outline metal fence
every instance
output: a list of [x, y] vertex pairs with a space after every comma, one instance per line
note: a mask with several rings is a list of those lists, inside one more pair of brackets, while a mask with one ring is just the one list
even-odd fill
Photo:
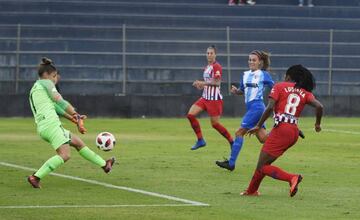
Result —
[[[319, 93], [330, 95], [336, 95], [333, 90], [334, 86], [357, 88], [344, 91], [350, 95], [360, 95], [358, 88], [360, 84], [360, 31], [330, 30], [256, 29], [222, 28], [173, 28], [126, 26], [100, 26], [20, 25], [0, 25], [0, 93], [24, 93], [23, 87], [27, 87], [38, 77], [34, 73], [41, 56], [55, 57], [55, 62], [60, 69], [70, 70], [70, 74], [63, 73], [62, 81], [72, 83], [75, 88], [84, 83], [88, 83], [88, 89], [84, 88], [81, 93], [85, 94], [94, 92], [98, 84], [105, 84], [102, 89], [111, 84], [119, 85], [105, 92], [124, 95], [137, 93], [139, 87], [152, 84], [156, 86], [170, 84], [175, 87], [185, 83], [190, 83], [201, 75], [193, 76], [193, 72], [201, 73], [201, 67], [205, 62], [205, 51], [208, 44], [216, 44], [219, 48], [218, 57], [224, 67], [224, 80], [228, 88], [239, 79], [239, 72], [247, 69], [247, 55], [253, 49], [262, 49], [271, 52], [272, 62], [272, 71], [276, 73], [275, 79], [280, 81], [289, 64], [302, 63], [314, 72], [322, 89]], [[183, 93], [180, 89], [170, 94]]]

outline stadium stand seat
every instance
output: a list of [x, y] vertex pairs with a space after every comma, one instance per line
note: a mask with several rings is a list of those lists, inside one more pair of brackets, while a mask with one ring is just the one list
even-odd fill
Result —
[[[123, 51], [126, 51], [126, 75], [127, 83], [126, 94], [194, 94], [199, 93], [191, 87], [191, 81], [201, 77], [202, 67], [205, 63], [204, 51], [209, 44], [216, 44], [219, 52], [218, 59], [224, 68], [224, 83], [230, 78], [232, 84], [239, 80], [240, 72], [246, 70], [248, 53], [254, 49], [261, 49], [272, 53], [272, 69], [275, 80], [281, 80], [285, 70], [289, 65], [301, 63], [308, 67], [314, 72], [319, 83], [316, 94], [327, 94], [330, 73], [338, 95], [347, 95], [359, 92], [359, 88], [350, 88], [342, 86], [360, 81], [360, 56], [360, 32], [351, 30], [360, 30], [360, 0], [315, 0], [316, 8], [298, 7], [295, 0], [258, 0], [256, 6], [228, 6], [224, 0], [204, 0], [200, 1], [186, 0], [139, 0], [135, 2], [129, 0], [107, 1], [85, 0], [68, 0], [44, 2], [39, 0], [24, 0], [4, 1], [0, 0], [0, 92], [5, 93], [14, 93], [14, 81], [18, 71], [19, 93], [26, 93], [36, 76], [35, 67], [41, 56], [51, 57], [61, 69], [66, 93], [99, 94], [107, 94], [122, 93], [123, 67]], [[123, 24], [125, 24], [126, 43], [123, 48]], [[222, 88], [225, 94], [227, 90], [226, 83]], [[16, 56], [18, 48], [21, 55]], [[331, 73], [328, 66], [332, 66]], [[328, 58], [331, 52], [332, 59]], [[333, 44], [329, 46], [332, 38]]]

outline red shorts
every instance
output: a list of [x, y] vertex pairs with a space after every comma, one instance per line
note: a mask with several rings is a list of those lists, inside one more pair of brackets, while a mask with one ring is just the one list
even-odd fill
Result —
[[293, 124], [285, 123], [281, 123], [276, 127], [274, 127], [271, 131], [262, 148], [262, 152], [263, 151], [269, 154], [274, 157], [278, 157], [282, 155], [286, 150], [295, 144], [298, 138], [299, 132], [297, 125]]
[[197, 100], [194, 104], [198, 106], [202, 109], [206, 111], [207, 111], [208, 115], [214, 117], [222, 115], [223, 109], [223, 100], [207, 100], [201, 97], [201, 98]]

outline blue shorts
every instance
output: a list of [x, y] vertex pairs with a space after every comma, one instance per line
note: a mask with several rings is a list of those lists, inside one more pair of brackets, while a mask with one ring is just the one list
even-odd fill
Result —
[[[241, 128], [251, 129], [252, 128], [255, 126], [261, 117], [265, 109], [265, 105], [264, 105], [263, 101], [259, 100], [255, 100], [248, 103], [247, 104], [247, 110], [244, 116], [241, 124]], [[266, 126], [262, 125], [263, 128], [266, 128], [264, 127]]]

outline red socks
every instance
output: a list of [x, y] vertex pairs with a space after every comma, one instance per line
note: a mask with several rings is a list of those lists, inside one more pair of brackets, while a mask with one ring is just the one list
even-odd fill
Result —
[[271, 165], [266, 165], [262, 167], [261, 170], [256, 170], [250, 183], [247, 190], [249, 193], [253, 193], [258, 190], [259, 186], [260, 186], [261, 182], [265, 175], [272, 177], [272, 178], [284, 181], [291, 183], [291, 179], [295, 176], [297, 176], [295, 174], [291, 174], [286, 172], [278, 167]]
[[203, 138], [199, 122], [198, 121], [194, 115], [188, 114], [187, 117], [198, 139], [202, 139]]
[[230, 134], [225, 127], [224, 127], [219, 123], [215, 123], [217, 124], [213, 124], [212, 127], [216, 129], [219, 133], [227, 139], [230, 144], [234, 143], [233, 142], [233, 139]]
[[262, 173], [275, 179], [276, 179], [289, 182], [290, 184], [292, 177], [296, 176], [295, 174], [291, 174], [286, 172], [278, 167], [271, 165], [266, 165], [262, 167], [261, 171]]
[[247, 190], [249, 193], [253, 193], [257, 191], [259, 187], [261, 182], [265, 176], [263, 173], [258, 170], [255, 170], [255, 172], [249, 185]]
[[[199, 122], [198, 121], [194, 115], [188, 114], [187, 117], [198, 139], [202, 139], [203, 138]], [[225, 127], [224, 127], [219, 123], [215, 123], [217, 124], [212, 125], [217, 131], [227, 139], [229, 143], [233, 143], [233, 140], [230, 134]]]

